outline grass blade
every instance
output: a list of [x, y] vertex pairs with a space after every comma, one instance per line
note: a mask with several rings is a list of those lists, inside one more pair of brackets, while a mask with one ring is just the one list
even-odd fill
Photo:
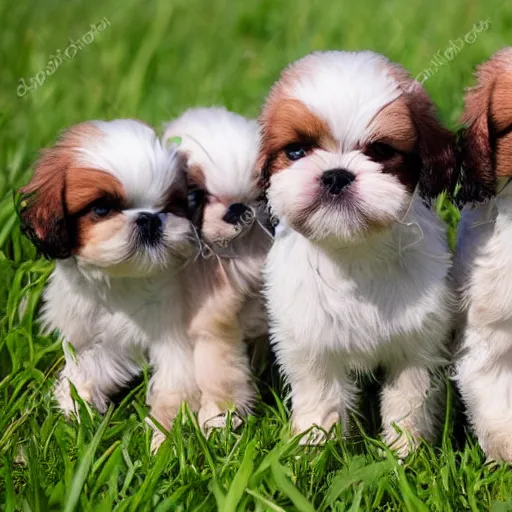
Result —
[[255, 455], [256, 447], [256, 443], [253, 439], [247, 446], [242, 461], [225, 498], [223, 510], [227, 512], [236, 512], [237, 506], [244, 494], [245, 490], [253, 472], [254, 463], [253, 462]]
[[79, 463], [73, 479], [69, 495], [63, 508], [63, 512], [73, 512], [78, 504], [82, 490], [87, 478], [88, 473], [94, 461], [94, 455], [104, 434], [113, 411], [113, 407], [110, 407], [100, 425]]
[[313, 506], [300, 492], [287, 477], [281, 465], [275, 460], [271, 465], [271, 471], [277, 487], [290, 499], [299, 512], [315, 512], [315, 508]]

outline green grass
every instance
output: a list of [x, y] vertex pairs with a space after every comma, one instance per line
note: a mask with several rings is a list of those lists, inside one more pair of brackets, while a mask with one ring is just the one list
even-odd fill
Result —
[[[288, 407], [266, 386], [261, 387], [269, 397], [238, 432], [216, 431], [208, 441], [201, 436], [195, 419], [184, 411], [157, 457], [150, 456], [144, 397], [147, 378], [103, 418], [82, 404], [80, 424], [63, 420], [51, 398], [51, 386], [63, 358], [58, 339], [39, 335], [36, 320], [41, 294], [53, 264], [37, 258], [34, 249], [21, 237], [12, 202], [12, 189], [27, 181], [38, 149], [51, 144], [62, 128], [90, 118], [137, 117], [157, 127], [189, 106], [220, 104], [254, 117], [271, 83], [285, 64], [315, 49], [374, 49], [405, 65], [415, 76], [423, 72], [438, 51], [449, 49], [451, 41], [465, 36], [479, 20], [490, 20], [489, 28], [464, 47], [451, 62], [444, 62], [424, 84], [439, 105], [443, 120], [454, 129], [462, 109], [462, 89], [470, 84], [473, 66], [509, 42], [512, 29], [512, 5], [504, 1], [446, 0], [371, 0], [365, 1], [251, 0], [65, 1], [0, 1], [0, 199], [0, 275], [0, 507], [5, 510], [184, 511], [200, 510], [241, 511], [472, 510], [512, 511], [512, 473], [506, 465], [487, 465], [477, 445], [464, 432], [451, 390], [443, 433], [436, 446], [425, 445], [401, 465], [378, 442], [371, 413], [372, 387], [363, 397], [371, 420], [347, 439], [336, 438], [320, 448], [303, 449], [288, 433]], [[66, 60], [39, 88], [20, 98], [16, 93], [20, 77], [28, 81], [46, 67], [50, 57], [84, 34], [105, 16], [111, 24], [71, 60]], [[443, 201], [439, 206], [453, 236], [459, 212]], [[273, 389], [278, 397], [284, 395], [278, 385]]]

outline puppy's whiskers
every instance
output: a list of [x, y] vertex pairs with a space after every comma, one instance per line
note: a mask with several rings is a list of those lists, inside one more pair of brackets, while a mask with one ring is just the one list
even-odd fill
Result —
[[227, 283], [231, 282], [230, 281], [225, 268], [224, 265], [224, 263], [221, 257], [217, 254], [215, 254], [215, 256], [217, 260], [219, 265], [219, 269], [221, 273], [223, 280]]
[[486, 210], [482, 220], [471, 224], [471, 228], [475, 228], [480, 226], [489, 224], [495, 222], [495, 215], [497, 212], [497, 201], [500, 195], [504, 190], [508, 186], [512, 180], [510, 177], [498, 192], [497, 192], [495, 197], [490, 198], [487, 202], [486, 206]]
[[491, 198], [487, 203], [485, 212], [481, 221], [477, 221], [471, 224], [471, 228], [475, 228], [481, 226], [490, 224], [495, 222], [495, 214], [497, 213], [496, 198]]
[[410, 200], [407, 208], [403, 216], [400, 220], [397, 220], [397, 223], [405, 227], [410, 228], [414, 227], [418, 229], [419, 233], [419, 238], [409, 243], [402, 247], [402, 231], [399, 231], [398, 238], [398, 252], [400, 259], [405, 251], [415, 246], [421, 242], [424, 238], [424, 234], [422, 229], [418, 222], [414, 221], [412, 222], [404, 222], [410, 213], [418, 190], [418, 185], [416, 185]]
[[320, 254], [318, 253], [316, 254], [317, 258], [316, 264], [311, 263], [310, 255], [307, 256], [308, 262], [311, 268], [313, 268], [315, 272], [317, 275], [327, 287], [334, 291], [336, 291], [334, 287], [328, 283], [320, 271]]

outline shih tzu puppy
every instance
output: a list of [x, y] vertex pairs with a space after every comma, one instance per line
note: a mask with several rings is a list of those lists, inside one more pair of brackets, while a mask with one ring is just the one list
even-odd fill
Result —
[[465, 109], [462, 120], [465, 127], [461, 141], [462, 183], [460, 193], [463, 202], [469, 202], [462, 212], [454, 269], [455, 281], [461, 294], [462, 316], [458, 331], [458, 351], [456, 355], [456, 379], [480, 445], [489, 458], [512, 462], [512, 410], [509, 403], [512, 392], [512, 279], [508, 275], [512, 262], [512, 47], [500, 51], [478, 69], [476, 86], [468, 91], [465, 98]]
[[[189, 269], [189, 287], [196, 291], [191, 297], [190, 309], [194, 311], [189, 327], [189, 334], [194, 344], [194, 360], [197, 383], [201, 392], [199, 422], [205, 430], [225, 425], [227, 411], [231, 409], [243, 415], [249, 411], [255, 397], [246, 342], [251, 343], [256, 353], [266, 345], [268, 324], [261, 294], [263, 264], [272, 240], [267, 230], [262, 201], [262, 191], [256, 170], [256, 162], [259, 140], [258, 123], [222, 108], [191, 108], [167, 126], [163, 139], [165, 145], [178, 143], [178, 150], [185, 160], [189, 191], [189, 200], [196, 212], [194, 220], [200, 231], [206, 253]], [[240, 422], [235, 415], [232, 421]]]
[[139, 373], [141, 362], [147, 354], [153, 369], [148, 398], [154, 417], [166, 427], [183, 400], [195, 403], [198, 395], [194, 375], [192, 349], [187, 336], [186, 277], [183, 270], [198, 252], [197, 239], [187, 213], [187, 188], [183, 165], [177, 152], [165, 150], [151, 128], [136, 120], [117, 120], [109, 122], [93, 121], [75, 126], [65, 132], [55, 146], [45, 151], [37, 163], [33, 180], [20, 191], [25, 197], [21, 204], [21, 221], [28, 235], [46, 256], [58, 259], [44, 296], [42, 320], [47, 329], [61, 331], [66, 363], [54, 393], [61, 407], [66, 414], [75, 410], [70, 391], [70, 382], [82, 398], [96, 406], [99, 411], [105, 411], [110, 395]]
[[355, 407], [357, 396], [356, 374], [383, 368], [386, 374], [381, 401], [384, 440], [404, 457], [419, 438], [433, 438], [443, 396], [440, 369], [446, 360], [445, 346], [451, 325], [451, 298], [447, 278], [451, 260], [442, 223], [429, 205], [430, 199], [452, 186], [455, 175], [454, 136], [437, 121], [433, 104], [422, 87], [400, 66], [375, 53], [330, 51], [311, 54], [287, 67], [271, 90], [261, 116], [262, 139], [261, 166], [271, 212], [280, 220], [265, 269], [265, 285], [269, 306], [271, 338], [280, 366], [291, 388], [293, 430], [296, 434], [312, 428], [308, 442], [319, 442], [337, 421], [347, 426], [348, 412]]

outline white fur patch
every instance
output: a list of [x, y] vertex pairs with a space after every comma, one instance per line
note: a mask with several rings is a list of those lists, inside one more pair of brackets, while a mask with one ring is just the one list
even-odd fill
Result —
[[255, 199], [254, 194], [258, 192], [254, 185], [254, 169], [258, 148], [259, 129], [256, 122], [229, 111], [222, 107], [189, 109], [176, 120], [167, 125], [163, 138], [164, 143], [175, 137], [181, 138], [179, 149], [190, 155], [189, 165], [197, 165], [202, 168], [206, 177], [206, 188], [212, 194], [220, 197], [229, 196], [236, 197], [240, 196]]
[[512, 461], [512, 292], [510, 272], [512, 265], [512, 184], [498, 184], [498, 190], [502, 189], [497, 197], [479, 205], [466, 207], [462, 214], [454, 270], [454, 280], [461, 294], [461, 311], [458, 324], [458, 350], [456, 360], [456, 379], [480, 444], [488, 457], [499, 460]]

